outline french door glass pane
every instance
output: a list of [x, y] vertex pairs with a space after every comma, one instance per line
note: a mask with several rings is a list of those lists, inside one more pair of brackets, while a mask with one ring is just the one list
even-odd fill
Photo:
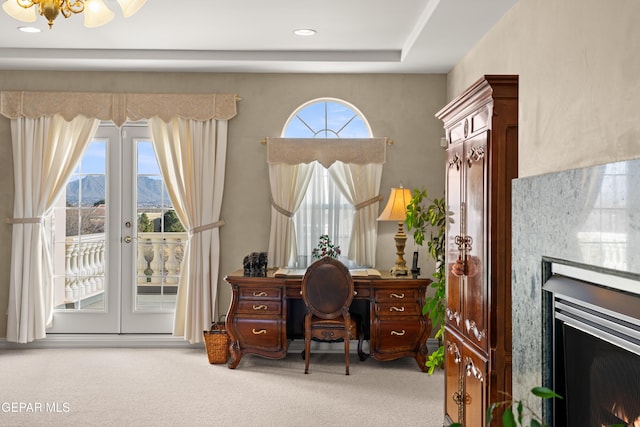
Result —
[[137, 158], [137, 174], [136, 178], [137, 196], [136, 212], [137, 216], [137, 233], [138, 239], [137, 252], [136, 297], [135, 311], [174, 311], [184, 246], [187, 235], [176, 215], [165, 188], [151, 141], [138, 140], [136, 144]]
[[106, 141], [97, 140], [90, 143], [82, 160], [67, 183], [65, 194], [60, 199], [54, 209], [53, 239], [54, 247], [54, 306], [59, 310], [105, 310], [105, 270], [107, 248], [105, 234], [107, 225], [106, 156]]

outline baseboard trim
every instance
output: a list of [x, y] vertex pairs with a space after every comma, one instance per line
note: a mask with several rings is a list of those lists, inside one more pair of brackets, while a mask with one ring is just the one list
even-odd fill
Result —
[[[46, 339], [38, 340], [25, 344], [10, 342], [4, 338], [0, 338], [0, 350], [21, 349], [72, 348], [204, 348], [204, 343], [191, 344], [180, 337], [176, 337], [169, 334], [48, 334]], [[342, 353], [344, 349], [343, 343], [312, 342], [312, 351], [318, 353]], [[289, 343], [288, 353], [301, 353], [304, 349], [304, 340], [294, 340]], [[427, 348], [430, 353], [438, 348], [439, 344], [437, 340], [430, 338], [427, 342]], [[357, 353], [357, 341], [350, 341], [350, 353]], [[369, 341], [363, 341], [363, 351], [369, 353]]]
[[31, 349], [54, 348], [204, 348], [204, 343], [191, 344], [181, 337], [176, 337], [169, 334], [49, 334], [45, 339], [39, 340], [24, 344], [9, 342], [4, 338], [0, 338], [0, 349]]

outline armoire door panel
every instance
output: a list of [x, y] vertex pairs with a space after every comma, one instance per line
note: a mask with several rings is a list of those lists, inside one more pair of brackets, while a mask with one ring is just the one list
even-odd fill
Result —
[[447, 323], [460, 327], [462, 320], [462, 285], [463, 278], [456, 270], [456, 265], [459, 263], [461, 254], [455, 242], [463, 233], [461, 212], [462, 204], [463, 158], [463, 150], [461, 145], [457, 147], [447, 150], [447, 158], [446, 183], [448, 190], [446, 194], [446, 204], [449, 215], [446, 231], [447, 248], [446, 255], [447, 272], [446, 289], [447, 296], [446, 319]]
[[463, 362], [462, 353], [462, 342], [450, 328], [446, 327], [444, 337], [445, 361], [445, 413], [452, 422], [457, 423], [463, 423], [464, 413], [464, 404], [463, 400], [464, 394], [464, 377], [462, 373], [462, 366]]
[[463, 330], [473, 343], [482, 348], [486, 349], [487, 341], [487, 281], [486, 256], [485, 251], [486, 245], [485, 236], [487, 228], [486, 208], [487, 202], [486, 196], [488, 175], [487, 170], [488, 148], [486, 132], [464, 142], [465, 162], [464, 167], [465, 183], [465, 216], [462, 220], [466, 226], [466, 243], [465, 247], [466, 265], [466, 276], [463, 301]]

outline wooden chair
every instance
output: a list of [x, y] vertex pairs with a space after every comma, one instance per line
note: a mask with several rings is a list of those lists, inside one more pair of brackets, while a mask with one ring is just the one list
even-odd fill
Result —
[[355, 294], [353, 280], [347, 267], [339, 261], [330, 257], [325, 257], [313, 263], [307, 270], [303, 278], [301, 292], [307, 310], [304, 327], [305, 333], [305, 348], [304, 352], [305, 366], [305, 374], [308, 374], [309, 366], [311, 340], [332, 342], [343, 340], [345, 353], [346, 375], [349, 375], [349, 340], [358, 336], [358, 353], [362, 361], [366, 357], [362, 351], [363, 331], [357, 320], [353, 319], [348, 311]]

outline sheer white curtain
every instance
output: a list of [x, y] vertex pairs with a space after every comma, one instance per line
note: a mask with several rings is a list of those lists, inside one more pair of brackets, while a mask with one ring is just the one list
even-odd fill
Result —
[[170, 119], [168, 123], [157, 117], [149, 119], [152, 132], [152, 138], [158, 161], [171, 200], [178, 217], [189, 234], [184, 253], [176, 306], [173, 335], [182, 336], [191, 343], [202, 342], [202, 331], [210, 327], [211, 321], [218, 318], [217, 300], [220, 248], [219, 227], [225, 223], [220, 218], [224, 184], [228, 123], [223, 120], [207, 120], [203, 121], [177, 118]]
[[349, 241], [348, 258], [355, 260], [357, 265], [375, 266], [375, 256], [377, 240], [377, 219], [381, 197], [379, 193], [383, 168], [383, 164], [346, 164], [337, 160], [329, 169], [331, 176], [346, 198], [353, 204], [355, 209], [351, 237]]
[[268, 254], [269, 266], [288, 266], [289, 260], [297, 257], [295, 226], [292, 217], [299, 207], [303, 199], [313, 172], [313, 164], [299, 164], [269, 163], [269, 174], [271, 197], [271, 222]]
[[46, 337], [46, 327], [51, 324], [53, 307], [53, 266], [51, 242], [45, 226], [45, 218], [51, 214], [53, 205], [61, 193], [87, 145], [93, 137], [99, 124], [99, 120], [78, 116], [68, 122], [58, 115], [32, 118], [22, 117], [12, 118], [11, 123], [15, 191], [13, 217], [9, 222], [13, 224], [11, 264], [7, 326], [7, 341], [25, 343]]

